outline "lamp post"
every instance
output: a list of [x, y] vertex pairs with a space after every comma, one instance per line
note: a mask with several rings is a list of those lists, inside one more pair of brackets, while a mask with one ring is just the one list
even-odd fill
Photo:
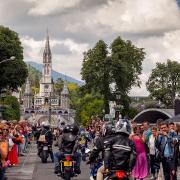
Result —
[[120, 91], [116, 91], [115, 93], [116, 97], [116, 106], [115, 119], [118, 120], [119, 120], [120, 111], [119, 106], [120, 101], [121, 97], [121, 92]]
[[51, 126], [51, 93], [50, 91], [49, 104], [49, 123]]
[[5, 63], [3, 62], [11, 61], [15, 60], [15, 56], [12, 56], [8, 59], [7, 59], [0, 61], [0, 64]]
[[2, 118], [2, 114], [4, 111], [4, 102], [6, 95], [6, 91], [4, 90], [2, 90], [0, 96], [2, 100], [1, 114], [1, 118]]

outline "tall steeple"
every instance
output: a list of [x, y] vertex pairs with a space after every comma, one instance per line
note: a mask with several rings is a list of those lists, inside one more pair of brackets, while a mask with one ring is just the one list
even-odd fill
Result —
[[48, 29], [47, 31], [46, 40], [45, 44], [45, 48], [43, 54], [43, 63], [51, 63], [52, 61], [51, 62], [52, 56], [50, 47], [49, 38]]
[[27, 108], [29, 108], [27, 109], [32, 108], [33, 104], [32, 102], [33, 96], [31, 86], [29, 79], [30, 78], [27, 78], [25, 86], [25, 90], [24, 95], [23, 105], [25, 109]]

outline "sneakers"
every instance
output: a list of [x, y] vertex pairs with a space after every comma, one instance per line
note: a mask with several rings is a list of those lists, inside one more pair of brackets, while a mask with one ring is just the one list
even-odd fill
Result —
[[156, 179], [155, 175], [152, 175], [150, 179], [151, 180], [155, 180]]
[[80, 168], [76, 168], [75, 171], [75, 173], [80, 174], [81, 174], [81, 172]]

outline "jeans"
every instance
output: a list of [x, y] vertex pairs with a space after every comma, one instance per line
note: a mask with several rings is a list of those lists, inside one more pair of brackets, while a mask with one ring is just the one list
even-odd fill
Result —
[[1, 171], [0, 169], [0, 180], [4, 180], [5, 176], [5, 169], [4, 167]]
[[[62, 158], [64, 153], [63, 153], [59, 151], [55, 153], [54, 152], [54, 157], [55, 169], [56, 171], [59, 167], [59, 162]], [[81, 159], [81, 153], [77, 152], [75, 153], [74, 154], [76, 158], [76, 167], [80, 169]]]
[[159, 172], [160, 166], [160, 164], [157, 160], [155, 156], [156, 155], [150, 155], [150, 161], [151, 173], [154, 175]]
[[176, 173], [174, 176], [172, 173], [173, 169], [175, 172], [174, 161], [175, 160], [171, 159], [164, 158], [162, 161], [163, 171], [165, 180], [171, 180], [169, 179], [174, 180], [178, 179], [176, 177]]

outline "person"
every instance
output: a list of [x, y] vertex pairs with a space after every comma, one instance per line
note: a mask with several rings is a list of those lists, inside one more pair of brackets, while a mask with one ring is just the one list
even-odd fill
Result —
[[[50, 129], [50, 124], [47, 122], [46, 122], [43, 124], [43, 128], [40, 134], [41, 137], [41, 135], [45, 135], [46, 144], [47, 143], [50, 147], [49, 148], [49, 153], [51, 157], [52, 162], [54, 162], [54, 158], [52, 146], [53, 144], [53, 135]], [[42, 148], [41, 144], [45, 142], [42, 142], [38, 141], [38, 154], [39, 156], [42, 150]]]
[[145, 140], [147, 143], [151, 134], [151, 129], [148, 121], [144, 121], [142, 125], [143, 125], [143, 128], [144, 132], [143, 133], [145, 137]]
[[157, 129], [156, 127], [152, 127], [151, 132], [152, 132], [149, 138], [148, 144], [150, 157], [150, 164], [151, 172], [152, 176], [151, 179], [157, 179], [158, 174], [160, 167], [160, 165], [157, 159], [156, 158], [156, 149], [155, 145], [157, 138]]
[[5, 136], [4, 137], [4, 133], [1, 129], [0, 131], [0, 153], [1, 151], [0, 156], [0, 179], [4, 180], [5, 178], [6, 180], [5, 174], [6, 170], [5, 165], [7, 159], [8, 153], [8, 143]]
[[[129, 135], [131, 134], [131, 125], [129, 121], [125, 119], [120, 119], [122, 120], [119, 120], [115, 127], [115, 129], [116, 135], [110, 139], [105, 141], [104, 146], [105, 151], [104, 154], [104, 172], [108, 173], [112, 168], [118, 170], [123, 170], [128, 173], [132, 173], [131, 172], [135, 164], [136, 158], [136, 151], [134, 143], [129, 139]], [[103, 176], [99, 176], [98, 175], [97, 180], [103, 180]], [[113, 158], [113, 162], [112, 160]]]
[[81, 173], [80, 167], [81, 159], [81, 154], [78, 152], [77, 151], [80, 146], [79, 141], [78, 132], [79, 134], [79, 127], [78, 129], [77, 125], [73, 124], [74, 125], [66, 125], [63, 131], [62, 135], [60, 135], [58, 141], [59, 151], [54, 154], [54, 158], [55, 168], [54, 173], [57, 174], [60, 172], [60, 166], [59, 161], [61, 160], [64, 153], [74, 154], [76, 159], [75, 173], [79, 174]]
[[136, 147], [136, 151], [137, 155], [136, 162], [132, 172], [132, 176], [136, 179], [138, 179], [143, 180], [148, 174], [148, 165], [146, 152], [144, 144], [146, 140], [145, 136], [141, 130], [139, 126], [134, 128], [134, 136], [133, 134], [130, 138], [134, 143]]
[[[93, 149], [90, 155], [89, 160], [87, 163], [88, 164], [94, 163], [97, 158], [99, 157], [99, 161], [103, 161], [104, 155], [104, 144], [113, 138], [115, 133], [115, 127], [113, 123], [112, 122], [108, 122], [104, 124], [102, 128], [102, 136], [98, 136], [100, 137], [96, 139]], [[98, 169], [97, 174], [97, 179], [102, 179], [104, 171], [104, 166], [102, 166]], [[99, 165], [101, 165], [100, 162]], [[101, 156], [100, 154], [101, 152]]]
[[167, 123], [166, 121], [161, 123], [161, 128], [162, 134], [159, 135], [157, 140], [156, 143], [156, 147], [158, 150], [158, 157], [161, 161], [162, 163], [164, 176], [165, 180], [173, 180], [177, 179], [176, 174], [175, 163], [175, 159], [177, 158], [175, 155], [175, 146], [178, 142], [178, 137], [176, 133], [177, 132], [173, 132], [173, 133], [170, 131], [168, 121]]

